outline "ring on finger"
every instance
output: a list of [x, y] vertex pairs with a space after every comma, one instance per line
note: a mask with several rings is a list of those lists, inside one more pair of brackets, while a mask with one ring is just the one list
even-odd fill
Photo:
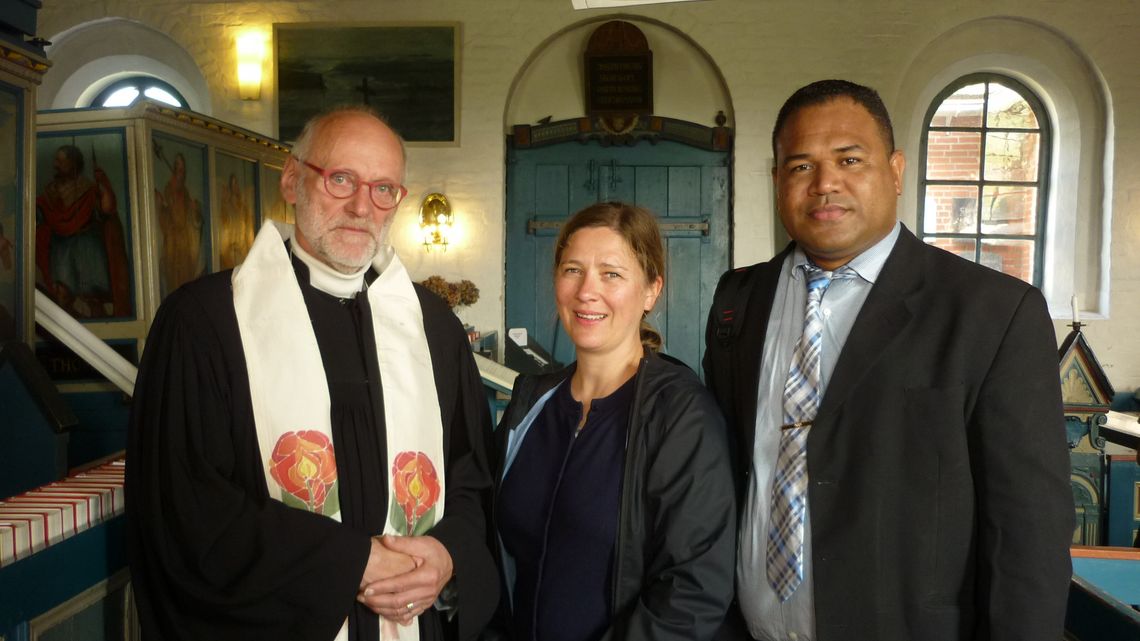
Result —
[[409, 602], [406, 606], [407, 610], [411, 611], [415, 609], [415, 603], [413, 602]]

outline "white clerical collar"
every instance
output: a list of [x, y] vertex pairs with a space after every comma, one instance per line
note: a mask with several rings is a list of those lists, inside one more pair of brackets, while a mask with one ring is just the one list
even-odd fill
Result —
[[352, 274], [345, 274], [338, 271], [329, 266], [303, 249], [295, 237], [290, 244], [292, 251], [309, 269], [311, 285], [321, 291], [340, 298], [352, 298], [364, 288], [364, 277], [370, 265], [363, 266], [359, 271]]

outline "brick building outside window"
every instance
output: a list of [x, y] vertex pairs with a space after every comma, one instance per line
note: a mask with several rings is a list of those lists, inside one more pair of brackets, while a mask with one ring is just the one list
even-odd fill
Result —
[[926, 115], [921, 151], [918, 214], [918, 225], [923, 241], [1041, 287], [1047, 194], [1050, 135], [1049, 121], [1039, 99], [1025, 86], [1010, 78], [993, 74], [970, 74], [951, 83], [934, 100]]

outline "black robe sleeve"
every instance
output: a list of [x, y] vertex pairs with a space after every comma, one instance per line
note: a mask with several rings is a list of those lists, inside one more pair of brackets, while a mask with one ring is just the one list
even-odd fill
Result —
[[488, 507], [490, 502], [491, 478], [487, 455], [490, 449], [492, 430], [487, 397], [463, 327], [437, 296], [417, 285], [432, 359], [437, 390], [441, 400], [441, 412], [445, 433], [446, 484], [444, 516], [429, 533], [440, 541], [452, 556], [455, 583], [458, 593], [456, 614], [458, 638], [464, 640], [475, 638], [486, 624], [497, 606], [500, 592], [497, 571], [489, 547]]
[[325, 641], [333, 638], [353, 605], [370, 549], [369, 536], [326, 517], [295, 509], [269, 498], [256, 439], [247, 373], [232, 304], [229, 272], [222, 272], [181, 288], [164, 302], [152, 326], [137, 380], [128, 436], [126, 485], [129, 561], [144, 639], [283, 639]]

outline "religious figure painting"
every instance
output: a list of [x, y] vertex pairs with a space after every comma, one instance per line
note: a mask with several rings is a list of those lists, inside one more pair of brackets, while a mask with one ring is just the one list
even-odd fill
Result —
[[37, 287], [65, 310], [80, 320], [130, 320], [136, 316], [132, 282], [131, 205], [129, 199], [125, 134], [121, 128], [76, 134], [43, 132], [37, 136], [36, 179], [35, 279]]
[[217, 187], [218, 199], [218, 246], [219, 268], [223, 270], [235, 268], [244, 259], [253, 242], [257, 221], [256, 167], [255, 161], [244, 159], [217, 151], [215, 158], [215, 176], [214, 183]]
[[206, 151], [203, 145], [156, 133], [151, 141], [154, 158], [155, 214], [158, 232], [157, 268], [159, 273], [160, 294], [163, 298], [183, 284], [204, 275], [210, 268], [210, 229], [207, 190]]
[[330, 106], [347, 103], [362, 103], [375, 108], [407, 142], [458, 143], [458, 26], [454, 24], [384, 26], [277, 24], [275, 30], [277, 68], [279, 139], [295, 141], [304, 122], [311, 116]]
[[20, 164], [22, 109], [22, 98], [20, 93], [0, 83], [0, 343], [18, 337], [21, 323], [21, 277], [20, 233], [22, 197]]
[[272, 220], [293, 225], [294, 220], [293, 211], [284, 200], [281, 194], [280, 185], [282, 174], [282, 168], [262, 163], [260, 167], [260, 193], [262, 200], [262, 222]]

